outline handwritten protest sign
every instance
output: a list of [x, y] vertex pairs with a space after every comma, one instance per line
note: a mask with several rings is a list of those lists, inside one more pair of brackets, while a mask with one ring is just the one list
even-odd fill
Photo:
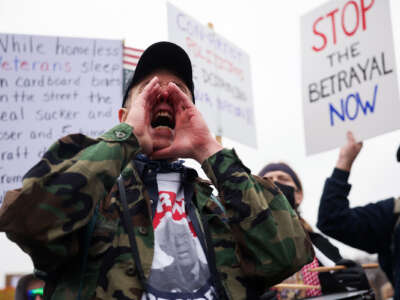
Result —
[[345, 144], [347, 130], [353, 131], [357, 139], [362, 140], [382, 134], [400, 128], [400, 105], [389, 6], [389, 0], [342, 0], [330, 2], [303, 16], [301, 20], [303, 106], [307, 155], [335, 148]]
[[249, 56], [233, 44], [217, 34], [212, 30], [201, 24], [168, 2], [168, 22], [169, 40], [179, 45], [186, 50], [191, 59], [193, 68], [196, 104], [212, 131], [250, 146], [256, 147], [256, 129], [254, 117], [254, 110], [252, 96], [250, 66]]
[[121, 104], [122, 99], [122, 41], [56, 37], [0, 34], [0, 204], [4, 197], [5, 191], [21, 185], [22, 177], [41, 157], [47, 148], [61, 136], [79, 132], [94, 137], [99, 136], [118, 122], [117, 111]]

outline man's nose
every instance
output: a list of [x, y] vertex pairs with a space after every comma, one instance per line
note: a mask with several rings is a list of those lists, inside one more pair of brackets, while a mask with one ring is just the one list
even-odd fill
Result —
[[168, 86], [169, 82], [160, 82], [159, 85], [160, 83], [160, 87], [162, 91], [166, 91]]
[[167, 102], [165, 103], [171, 104], [171, 102], [169, 98], [169, 95], [166, 90], [162, 90], [162, 91], [159, 97], [159, 101], [162, 103], [163, 102]]

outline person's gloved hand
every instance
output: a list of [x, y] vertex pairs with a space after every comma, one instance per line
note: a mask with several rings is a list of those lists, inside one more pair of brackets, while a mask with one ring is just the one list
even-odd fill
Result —
[[347, 267], [346, 269], [337, 271], [333, 274], [337, 281], [345, 286], [355, 288], [358, 290], [365, 290], [370, 289], [370, 286], [368, 280], [364, 271], [360, 264], [359, 264], [354, 261], [346, 259], [342, 259], [335, 264], [339, 265], [343, 265]]
[[269, 290], [260, 297], [260, 300], [278, 300], [277, 293], [277, 291], [275, 290]]

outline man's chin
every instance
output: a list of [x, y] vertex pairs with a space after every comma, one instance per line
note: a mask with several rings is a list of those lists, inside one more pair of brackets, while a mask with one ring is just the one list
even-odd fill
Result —
[[153, 150], [155, 151], [163, 149], [168, 147], [172, 145], [173, 141], [174, 140], [172, 134], [171, 136], [159, 135], [153, 135]]
[[167, 148], [173, 143], [169, 141], [157, 140], [158, 139], [154, 140], [153, 141], [153, 152], [155, 152], [159, 150], [161, 150], [165, 148]]
[[[155, 152], [158, 150], [160, 150], [168, 147], [171, 146], [174, 140], [175, 132], [171, 129], [167, 127], [155, 127], [157, 128], [152, 128], [151, 133], [152, 138], [153, 142], [153, 151]], [[174, 159], [173, 155], [171, 152], [171, 157], [167, 159]]]
[[160, 127], [153, 128], [151, 129], [153, 137], [171, 138], [173, 139], [175, 131], [172, 129], [168, 127], [164, 126], [158, 126]]

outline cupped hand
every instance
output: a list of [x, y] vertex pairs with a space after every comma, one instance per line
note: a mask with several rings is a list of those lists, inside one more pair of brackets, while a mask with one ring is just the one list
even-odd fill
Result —
[[172, 157], [192, 158], [201, 163], [210, 156], [222, 149], [222, 146], [215, 140], [201, 114], [192, 102], [188, 95], [183, 92], [176, 84], [170, 82], [168, 85], [167, 90], [169, 97], [173, 102], [175, 113], [175, 138], [171, 145], [165, 148], [156, 151], [150, 156], [154, 159], [160, 159]]
[[151, 108], [158, 95], [161, 93], [159, 81], [158, 77], [155, 76], [144, 88], [139, 94], [132, 93], [131, 97], [132, 97], [125, 122], [126, 123], [133, 127], [133, 131], [142, 149], [144, 154], [150, 155], [153, 151], [153, 142], [149, 130], [150, 129], [149, 125], [151, 122]]

